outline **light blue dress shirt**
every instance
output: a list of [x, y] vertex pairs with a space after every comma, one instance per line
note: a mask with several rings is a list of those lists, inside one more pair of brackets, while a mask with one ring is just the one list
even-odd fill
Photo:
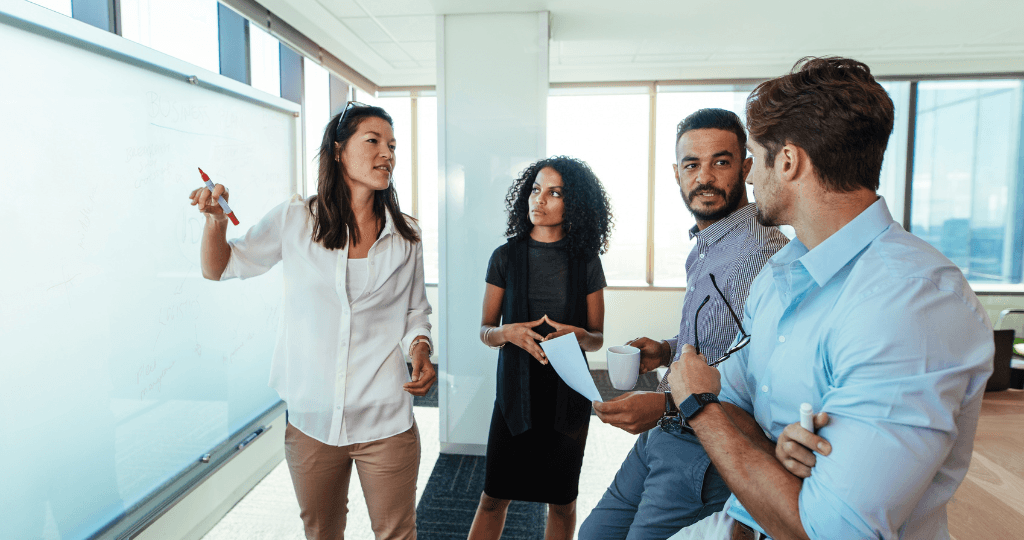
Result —
[[828, 412], [832, 421], [818, 433], [832, 444], [831, 456], [818, 456], [810, 478], [804, 480], [799, 497], [800, 519], [811, 539], [866, 538], [936, 539], [949, 537], [945, 507], [968, 470], [986, 380], [992, 372], [993, 338], [990, 320], [958, 268], [935, 249], [894, 222], [882, 198], [810, 252], [797, 238], [772, 257], [752, 285], [743, 316], [752, 338], [750, 345], [721, 365], [722, 387], [720, 398], [748, 411], [775, 441], [787, 425], [798, 421], [801, 402], [811, 403], [815, 412]]

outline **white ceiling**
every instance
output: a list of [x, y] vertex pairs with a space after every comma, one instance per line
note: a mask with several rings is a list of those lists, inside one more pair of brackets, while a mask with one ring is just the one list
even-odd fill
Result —
[[267, 8], [379, 86], [435, 85], [436, 15], [547, 11], [551, 13], [550, 76], [551, 82], [763, 78], [785, 73], [801, 56], [843, 55], [867, 62], [875, 73], [892, 75], [1005, 72], [1024, 72], [1024, 0], [724, 0], [259, 0]]

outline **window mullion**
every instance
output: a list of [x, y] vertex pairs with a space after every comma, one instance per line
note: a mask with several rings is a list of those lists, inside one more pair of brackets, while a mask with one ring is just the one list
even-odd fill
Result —
[[648, 171], [647, 223], [646, 246], [646, 282], [649, 287], [654, 285], [654, 223], [655, 201], [655, 191], [656, 125], [657, 99], [656, 84], [651, 82], [648, 88], [650, 98], [649, 117]]
[[906, 231], [911, 231], [911, 218], [913, 189], [914, 157], [916, 134], [917, 102], [918, 81], [910, 81], [908, 105], [908, 122], [906, 160], [906, 173], [904, 178], [903, 227]]

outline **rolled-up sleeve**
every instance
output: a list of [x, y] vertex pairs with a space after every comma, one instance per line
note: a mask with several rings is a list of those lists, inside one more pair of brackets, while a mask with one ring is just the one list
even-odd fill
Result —
[[[413, 265], [413, 272], [411, 284], [409, 307], [406, 318], [405, 333], [402, 341], [404, 350], [408, 355], [412, 342], [419, 336], [425, 336], [429, 341], [431, 337], [431, 326], [429, 319], [432, 309], [426, 297], [422, 246], [422, 242], [414, 242], [411, 247], [410, 254], [411, 260], [407, 262]], [[431, 348], [433, 351], [433, 345], [431, 341]]]
[[231, 251], [228, 263], [219, 280], [235, 278], [245, 279], [264, 274], [282, 259], [282, 232], [288, 209], [291, 204], [300, 200], [296, 194], [292, 199], [281, 204], [272, 209], [257, 223], [250, 228], [244, 236], [227, 241]]
[[829, 456], [819, 456], [811, 477], [805, 480], [799, 497], [800, 518], [810, 538], [896, 538], [909, 519], [932, 519], [936, 516], [910, 516], [935, 482], [948, 482], [950, 491], [963, 479], [970, 456], [985, 381], [991, 372], [993, 344], [989, 320], [955, 292], [941, 290], [933, 283], [922, 278], [899, 292], [866, 297], [831, 328], [827, 336], [825, 366], [829, 379], [829, 390], [823, 395], [821, 408], [832, 420], [818, 434], [830, 441], [833, 451]]

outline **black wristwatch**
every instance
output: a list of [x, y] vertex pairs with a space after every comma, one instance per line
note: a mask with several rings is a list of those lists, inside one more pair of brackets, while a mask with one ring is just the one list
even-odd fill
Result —
[[680, 404], [679, 409], [680, 413], [684, 420], [688, 421], [697, 415], [706, 405], [714, 403], [719, 403], [719, 400], [715, 394], [711, 393], [693, 393]]
[[683, 427], [679, 414], [679, 410], [675, 404], [670, 391], [665, 391], [665, 411], [662, 416], [658, 421], [657, 425], [666, 432], [681, 431]]
[[679, 414], [679, 410], [675, 404], [672, 396], [671, 391], [664, 391], [665, 397], [665, 416], [674, 416]]

